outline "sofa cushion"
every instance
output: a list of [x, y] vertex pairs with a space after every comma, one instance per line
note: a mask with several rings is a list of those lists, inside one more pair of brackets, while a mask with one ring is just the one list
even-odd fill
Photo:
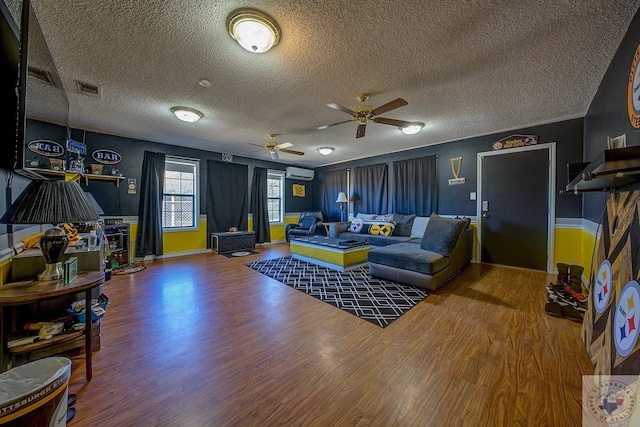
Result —
[[368, 254], [368, 262], [414, 271], [425, 274], [434, 274], [449, 266], [449, 258], [445, 257], [438, 253], [421, 249], [418, 245], [410, 243], [400, 243], [371, 249]]
[[456, 244], [461, 233], [470, 225], [470, 218], [444, 218], [434, 213], [431, 216], [426, 228], [420, 247], [425, 250], [438, 253], [446, 257], [450, 256]]
[[405, 215], [394, 213], [392, 220], [397, 224], [394, 231], [394, 235], [401, 236], [411, 236], [411, 232], [416, 215], [414, 214], [409, 215]]
[[376, 215], [374, 214], [358, 213], [356, 216], [356, 218], [364, 220], [370, 220], [375, 219]]
[[415, 238], [421, 239], [424, 235], [427, 225], [429, 221], [429, 217], [425, 217], [417, 216], [414, 220], [411, 231], [410, 237]]
[[364, 233], [372, 235], [387, 236], [391, 236], [395, 228], [395, 224], [393, 222], [373, 221], [365, 221], [360, 233]]
[[360, 233], [364, 225], [364, 220], [356, 217], [351, 222], [351, 224], [349, 230], [354, 233]]
[[[341, 233], [338, 235], [338, 239], [345, 240], [355, 240], [359, 242], [365, 242], [373, 246], [382, 246], [391, 245], [399, 243], [407, 242], [409, 238], [404, 236], [384, 236], [356, 233], [347, 232], [345, 233]], [[414, 244], [414, 246], [419, 247], [419, 245]]]
[[354, 218], [351, 222], [350, 228], [350, 232], [357, 233], [388, 236], [392, 235], [395, 228], [395, 223], [391, 222], [386, 222], [374, 220], [363, 220], [358, 218]]

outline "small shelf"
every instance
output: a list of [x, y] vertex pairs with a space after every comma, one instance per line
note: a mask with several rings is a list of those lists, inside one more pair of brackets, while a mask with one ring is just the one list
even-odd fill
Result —
[[583, 192], [606, 191], [622, 191], [631, 189], [640, 185], [640, 146], [605, 150], [567, 185], [565, 193], [572, 193], [577, 194]]
[[25, 168], [17, 172], [22, 175], [34, 179], [42, 179], [48, 177], [53, 177], [63, 179], [70, 181], [77, 181], [84, 177], [85, 186], [88, 186], [90, 180], [109, 181], [114, 182], [118, 188], [121, 182], [126, 178], [122, 176], [100, 175], [67, 171], [58, 171], [49, 169], [37, 168]]

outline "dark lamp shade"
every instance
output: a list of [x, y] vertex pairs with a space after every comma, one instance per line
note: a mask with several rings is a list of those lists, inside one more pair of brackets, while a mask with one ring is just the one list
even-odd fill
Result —
[[99, 219], [98, 213], [77, 182], [49, 180], [33, 180], [0, 219], [0, 223], [11, 224], [58, 224], [70, 222], [91, 222]]

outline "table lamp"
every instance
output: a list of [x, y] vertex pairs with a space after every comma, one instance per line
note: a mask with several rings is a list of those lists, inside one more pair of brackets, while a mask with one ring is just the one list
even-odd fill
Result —
[[338, 198], [337, 198], [336, 202], [339, 203], [340, 203], [341, 217], [341, 221], [345, 222], [344, 221], [344, 203], [348, 203], [348, 200], [344, 192], [339, 192]]
[[40, 246], [46, 262], [46, 269], [38, 276], [38, 280], [58, 280], [63, 278], [62, 259], [68, 244], [69, 240], [64, 231], [57, 225], [69, 222], [88, 222], [98, 220], [99, 215], [77, 182], [48, 180], [33, 180], [29, 184], [7, 211], [0, 219], [0, 223], [9, 224], [52, 224], [53, 226], [44, 233], [40, 240]]

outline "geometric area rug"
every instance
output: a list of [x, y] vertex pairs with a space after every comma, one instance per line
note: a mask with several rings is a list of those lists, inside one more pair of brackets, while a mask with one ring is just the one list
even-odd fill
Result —
[[350, 313], [362, 319], [384, 328], [429, 295], [427, 291], [417, 288], [383, 279], [373, 278], [369, 275], [367, 266], [362, 266], [345, 272], [341, 272], [336, 270], [288, 257], [283, 257], [262, 261], [250, 262], [245, 265], [267, 276]]

